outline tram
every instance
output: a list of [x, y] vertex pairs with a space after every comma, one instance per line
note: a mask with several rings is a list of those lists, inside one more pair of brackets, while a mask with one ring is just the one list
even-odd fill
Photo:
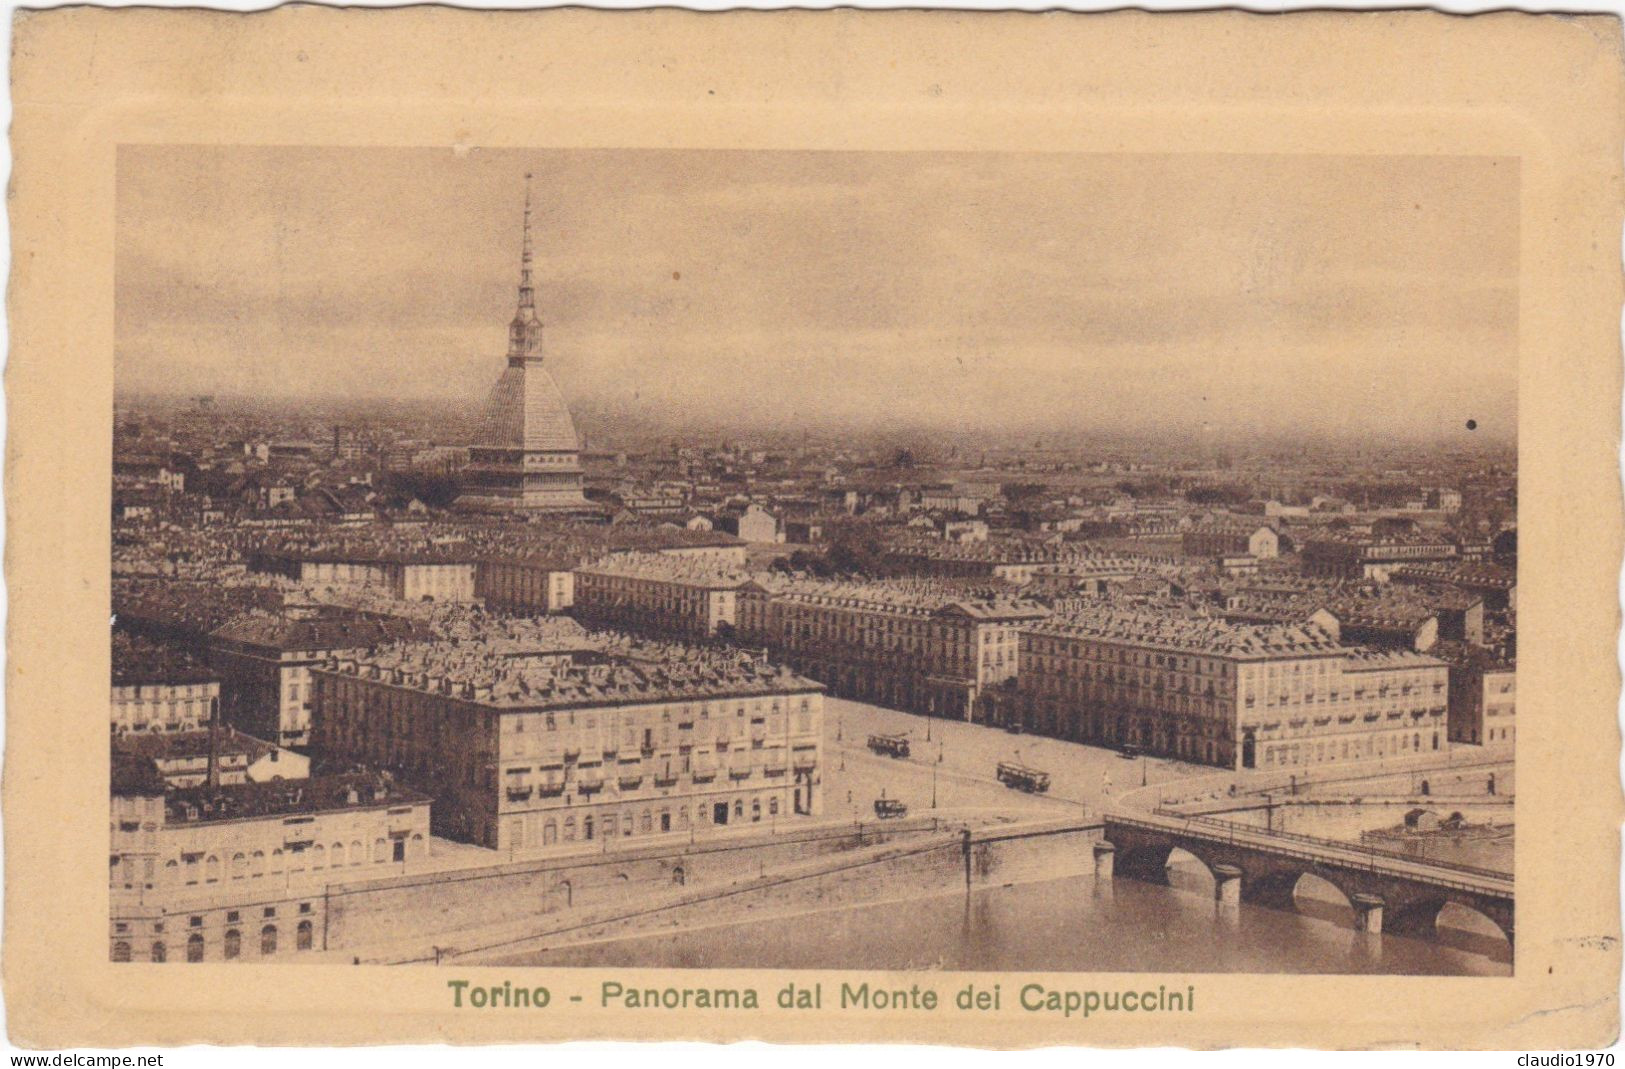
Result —
[[876, 817], [881, 820], [904, 817], [907, 813], [907, 804], [898, 799], [888, 799], [883, 797], [875, 800], [873, 804]]
[[1034, 769], [1011, 762], [1000, 762], [997, 767], [997, 779], [1006, 786], [1031, 793], [1044, 793], [1050, 788], [1050, 773]]
[[908, 737], [904, 734], [873, 734], [868, 737], [867, 744], [868, 748], [875, 753], [901, 759], [910, 757], [910, 746]]

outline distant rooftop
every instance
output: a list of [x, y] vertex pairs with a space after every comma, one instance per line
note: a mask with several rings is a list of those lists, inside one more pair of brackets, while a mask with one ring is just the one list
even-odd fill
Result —
[[113, 686], [169, 685], [174, 686], [219, 681], [219, 675], [191, 655], [173, 646], [114, 629], [111, 638], [111, 681]]
[[676, 700], [692, 700], [817, 690], [823, 686], [740, 650], [637, 641], [622, 635], [609, 640], [542, 643], [522, 641], [468, 643], [455, 641], [393, 645], [364, 655], [332, 658], [324, 670], [507, 710], [541, 709]]
[[307, 779], [184, 788], [170, 792], [165, 799], [166, 824], [247, 819], [350, 809], [427, 804], [432, 799], [399, 783], [387, 772], [363, 772], [311, 777]]
[[745, 571], [702, 558], [694, 558], [657, 553], [623, 552], [607, 556], [590, 565], [577, 569], [578, 573], [610, 576], [633, 577], [713, 589], [738, 587], [750, 579]]
[[925, 615], [953, 611], [972, 617], [990, 619], [1030, 619], [1047, 615], [1049, 609], [1033, 601], [1011, 597], [970, 597], [962, 585], [928, 579], [863, 581], [779, 578], [774, 575], [756, 578], [757, 583], [775, 598], [809, 604], [858, 608], [916, 615]]
[[1108, 606], [1075, 609], [1026, 629], [1031, 635], [1067, 638], [1081, 638], [1161, 649], [1172, 652], [1202, 654], [1236, 660], [1257, 660], [1334, 655], [1347, 652], [1323, 630], [1311, 624], [1231, 624], [1217, 616], [1188, 611], [1181, 613], [1147, 612]]

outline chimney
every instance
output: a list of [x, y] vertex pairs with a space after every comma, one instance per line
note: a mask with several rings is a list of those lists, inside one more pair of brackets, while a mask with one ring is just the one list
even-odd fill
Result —
[[217, 791], [220, 785], [219, 764], [219, 698], [215, 697], [210, 699], [209, 746], [207, 773], [207, 785], [210, 791]]

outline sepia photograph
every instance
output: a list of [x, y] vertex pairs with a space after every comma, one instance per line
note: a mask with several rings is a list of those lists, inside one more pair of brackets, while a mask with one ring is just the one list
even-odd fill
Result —
[[174, 962], [1509, 975], [1515, 962], [1519, 160], [1492, 156], [422, 149], [124, 145], [117, 158], [112, 519], [110, 960]]
[[19, 15], [13, 25], [5, 509], [4, 1007], [8, 1042], [82, 1068], [161, 1069], [168, 1054], [426, 1064], [462, 1044], [493, 1064], [553, 1053], [600, 1057], [890, 1059], [905, 1045], [954, 1068], [1000, 1050], [1237, 1052], [1249, 1064], [1319, 1051], [1513, 1050], [1539, 1065], [1609, 1069], [1621, 991], [1620, 585], [1625, 36], [1613, 16], [1199, 12], [342, 10], [298, 4], [256, 13], [79, 8]]

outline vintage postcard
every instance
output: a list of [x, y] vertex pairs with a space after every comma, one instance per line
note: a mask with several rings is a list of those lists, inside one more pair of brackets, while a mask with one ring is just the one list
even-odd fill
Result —
[[1589, 1047], [1617, 1038], [1619, 958], [1618, 636], [1622, 82], [1620, 24], [1610, 17], [1375, 15], [350, 11], [300, 7], [259, 14], [78, 9], [20, 16], [15, 26], [8, 467], [5, 996], [12, 1041], [22, 1046], [612, 1039], [947, 1042], [977, 1046]]

